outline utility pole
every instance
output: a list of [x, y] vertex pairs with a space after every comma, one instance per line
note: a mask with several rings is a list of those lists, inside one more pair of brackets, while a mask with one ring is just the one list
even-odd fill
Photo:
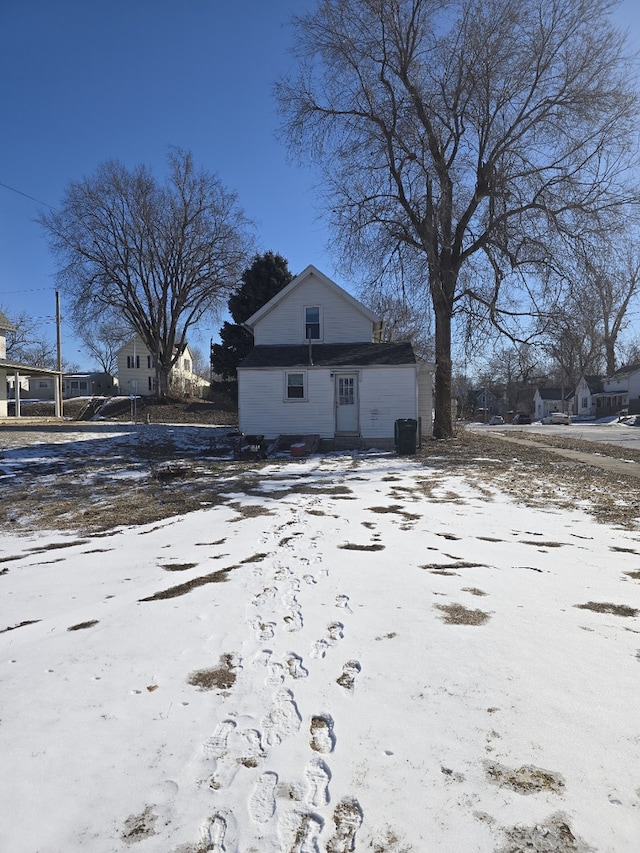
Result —
[[56, 325], [57, 347], [57, 375], [55, 379], [57, 391], [55, 395], [55, 416], [61, 418], [63, 414], [62, 387], [62, 359], [61, 336], [61, 324], [60, 301], [59, 291], [56, 290], [55, 294], [56, 300]]

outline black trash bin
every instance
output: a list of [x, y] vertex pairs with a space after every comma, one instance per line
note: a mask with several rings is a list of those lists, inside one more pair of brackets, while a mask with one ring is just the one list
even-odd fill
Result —
[[400, 455], [411, 455], [416, 453], [417, 435], [417, 420], [413, 419], [399, 419], [395, 421], [394, 430], [394, 436], [396, 452]]

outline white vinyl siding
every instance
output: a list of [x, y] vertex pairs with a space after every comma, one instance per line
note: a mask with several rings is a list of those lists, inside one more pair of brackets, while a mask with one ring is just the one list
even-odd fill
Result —
[[[306, 405], [292, 405], [292, 400], [283, 399], [283, 370], [277, 369], [239, 368], [239, 428], [246, 434], [262, 434], [271, 440], [282, 434], [316, 434], [323, 438], [333, 438], [335, 434], [335, 371], [320, 367], [306, 369]], [[358, 374], [358, 394], [360, 413], [360, 435], [366, 440], [393, 439], [395, 419], [404, 418], [418, 418], [416, 365], [369, 368], [353, 368], [353, 372]]]
[[256, 345], [298, 345], [306, 342], [306, 309], [312, 307], [320, 308], [320, 337], [323, 343], [371, 342], [373, 338], [373, 322], [355, 306], [338, 295], [313, 275], [303, 282], [286, 298], [279, 303], [256, 324], [254, 331], [254, 341]]

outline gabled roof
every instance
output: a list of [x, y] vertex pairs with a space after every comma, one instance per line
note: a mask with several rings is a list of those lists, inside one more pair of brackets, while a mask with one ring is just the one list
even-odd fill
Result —
[[309, 345], [256, 345], [240, 364], [238, 368], [303, 368], [311, 366], [317, 367], [340, 368], [367, 366], [396, 366], [416, 363], [416, 358], [410, 343], [349, 343], [345, 344], [314, 344], [311, 349], [311, 365], [309, 358]]
[[602, 392], [603, 388], [603, 379], [596, 375], [584, 375], [583, 379], [591, 393], [595, 393]]
[[0, 330], [7, 331], [14, 331], [16, 327], [10, 322], [4, 313], [0, 311]]
[[614, 373], [607, 377], [607, 379], [620, 379], [625, 378], [631, 375], [636, 372], [640, 371], [640, 363], [634, 363], [629, 365], [623, 366], [618, 369]]
[[[538, 388], [537, 390], [540, 397], [543, 400], [551, 401], [563, 399], [563, 392], [561, 388], [555, 387], [557, 388]], [[568, 387], [564, 387], [564, 400], [566, 401], [574, 397], [574, 390]]]
[[381, 323], [381, 318], [375, 314], [341, 287], [321, 272], [314, 265], [309, 265], [287, 285], [245, 321], [244, 325], [251, 330], [261, 320], [294, 291], [312, 276], [317, 278], [338, 296], [349, 303], [363, 314], [373, 323]]

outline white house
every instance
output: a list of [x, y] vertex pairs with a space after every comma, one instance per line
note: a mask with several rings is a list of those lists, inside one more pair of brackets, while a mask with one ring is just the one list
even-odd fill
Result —
[[[137, 335], [120, 348], [117, 355], [119, 393], [126, 395], [147, 396], [156, 394], [156, 365], [155, 358], [148, 350], [141, 337]], [[209, 386], [209, 382], [193, 372], [193, 357], [188, 345], [172, 369], [169, 379], [171, 394], [201, 397]]]
[[534, 417], [537, 421], [553, 412], [565, 412], [573, 415], [574, 389], [567, 386], [564, 388], [537, 388], [534, 395]]
[[640, 413], [640, 363], [635, 363], [620, 368], [614, 373], [603, 380], [602, 391], [596, 398], [597, 407], [596, 412], [596, 417], [601, 417], [627, 410], [635, 414]]
[[431, 434], [433, 364], [418, 362], [409, 343], [380, 343], [382, 328], [380, 318], [313, 266], [309, 266], [248, 319], [245, 325], [254, 335], [254, 348], [238, 367], [239, 429], [246, 434], [260, 434], [271, 440], [281, 435], [316, 435], [325, 440], [349, 440], [360, 446], [393, 446], [396, 419], [420, 420], [423, 435]]
[[574, 404], [574, 414], [579, 418], [587, 418], [598, 417], [598, 402], [603, 390], [603, 379], [595, 375], [583, 375], [575, 389]]

